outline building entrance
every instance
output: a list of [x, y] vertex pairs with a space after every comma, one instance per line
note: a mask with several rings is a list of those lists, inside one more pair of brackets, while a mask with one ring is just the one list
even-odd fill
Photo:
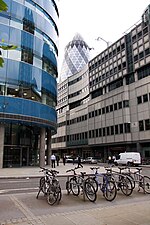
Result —
[[3, 167], [14, 167], [29, 166], [30, 164], [31, 159], [30, 161], [31, 157], [32, 158], [29, 153], [29, 147], [22, 147], [18, 148], [14, 147], [7, 147], [9, 146], [5, 147], [4, 152], [4, 162], [3, 160], [4, 164]]

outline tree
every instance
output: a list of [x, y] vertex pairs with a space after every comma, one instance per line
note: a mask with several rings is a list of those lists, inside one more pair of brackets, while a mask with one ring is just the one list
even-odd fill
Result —
[[[0, 0], [0, 12], [3, 11], [7, 11], [8, 9], [8, 7], [6, 3], [2, 0]], [[17, 46], [11, 45], [5, 45], [7, 46], [0, 45], [0, 48], [1, 49], [6, 50], [12, 50], [17, 48]], [[0, 51], [0, 67], [3, 67], [4, 60], [3, 59], [1, 55], [2, 55], [2, 54], [1, 50]], [[4, 43], [4, 39], [2, 39], [1, 42]]]

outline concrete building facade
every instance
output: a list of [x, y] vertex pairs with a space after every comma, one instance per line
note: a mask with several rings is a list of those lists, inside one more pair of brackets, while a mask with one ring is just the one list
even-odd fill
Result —
[[4, 65], [0, 70], [0, 151], [0, 168], [5, 167], [15, 167], [36, 165], [40, 164], [41, 166], [45, 165], [45, 154], [48, 161], [51, 150], [51, 134], [56, 133], [57, 117], [55, 108], [57, 100], [57, 84], [56, 80], [57, 76], [58, 37], [58, 20], [59, 14], [57, 5], [59, 0], [8, 0], [10, 1], [4, 0], [8, 6], [7, 12], [0, 12], [0, 44], [4, 46], [11, 45], [17, 46], [17, 48], [13, 50], [1, 50], [4, 61]]
[[81, 71], [73, 75], [64, 81], [58, 84], [58, 103], [57, 107], [58, 121], [58, 127], [57, 134], [53, 136], [52, 142], [52, 149], [60, 153], [80, 155], [84, 158], [88, 156], [95, 156], [105, 161], [109, 155], [116, 155], [121, 152], [128, 151], [136, 151], [140, 152], [143, 158], [150, 158], [150, 71], [150, 4], [143, 13], [141, 21], [137, 24], [126, 34], [114, 43], [109, 46], [102, 52], [90, 61], [86, 67]]

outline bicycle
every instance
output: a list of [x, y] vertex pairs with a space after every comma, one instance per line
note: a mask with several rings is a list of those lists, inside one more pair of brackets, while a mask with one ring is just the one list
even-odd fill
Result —
[[68, 180], [66, 182], [66, 189], [68, 194], [70, 194], [71, 191], [74, 194], [72, 195], [78, 196], [80, 193], [82, 189], [83, 192], [83, 196], [87, 195], [85, 196], [87, 197], [89, 201], [94, 202], [96, 201], [97, 197], [95, 190], [93, 186], [85, 177], [86, 172], [80, 172], [80, 174], [78, 174], [77, 175], [76, 170], [84, 166], [81, 165], [77, 167], [76, 167], [73, 169], [68, 170], [65, 172], [73, 172], [73, 176], [68, 176]]
[[132, 172], [130, 167], [126, 167], [127, 171], [128, 169], [128, 174], [131, 176], [134, 181], [134, 182], [138, 184], [138, 190], [139, 192], [141, 187], [142, 188], [144, 192], [145, 193], [150, 194], [150, 177], [141, 174], [142, 168], [134, 168], [138, 171]]
[[131, 180], [127, 174], [122, 174], [121, 172], [113, 171], [112, 168], [108, 167], [110, 168], [105, 167], [106, 171], [108, 172], [106, 173], [110, 180], [114, 181], [116, 185], [117, 189], [117, 191], [121, 190], [124, 195], [129, 196], [132, 194], [133, 190], [133, 188]]
[[56, 203], [56, 202], [59, 203], [62, 197], [61, 187], [60, 186], [59, 181], [56, 177], [56, 176], [59, 172], [55, 170], [51, 170], [44, 168], [40, 167], [42, 170], [39, 172], [44, 172], [44, 176], [40, 178], [39, 186], [39, 190], [36, 197], [38, 200], [38, 197], [41, 191], [44, 193], [44, 196], [47, 196], [47, 200], [48, 204], [52, 205]]
[[95, 170], [94, 176], [89, 176], [87, 179], [87, 181], [91, 183], [94, 187], [96, 192], [98, 191], [98, 187], [99, 187], [101, 191], [103, 194], [103, 195], [107, 201], [113, 201], [116, 197], [117, 191], [116, 186], [114, 181], [109, 179], [108, 178], [107, 174], [102, 173], [98, 173], [98, 171], [99, 167], [91, 167], [90, 169], [94, 171]]

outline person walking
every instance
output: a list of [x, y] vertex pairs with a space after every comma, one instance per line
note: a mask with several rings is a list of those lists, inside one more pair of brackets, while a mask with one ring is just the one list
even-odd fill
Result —
[[59, 155], [56, 155], [56, 158], [57, 166], [59, 166], [59, 162], [60, 158]]
[[78, 167], [82, 166], [83, 167], [81, 164], [81, 158], [79, 154], [78, 157]]
[[65, 166], [66, 162], [66, 155], [64, 153], [63, 158], [63, 163]]
[[56, 157], [53, 153], [51, 156], [51, 162], [52, 168], [55, 168], [55, 165]]

